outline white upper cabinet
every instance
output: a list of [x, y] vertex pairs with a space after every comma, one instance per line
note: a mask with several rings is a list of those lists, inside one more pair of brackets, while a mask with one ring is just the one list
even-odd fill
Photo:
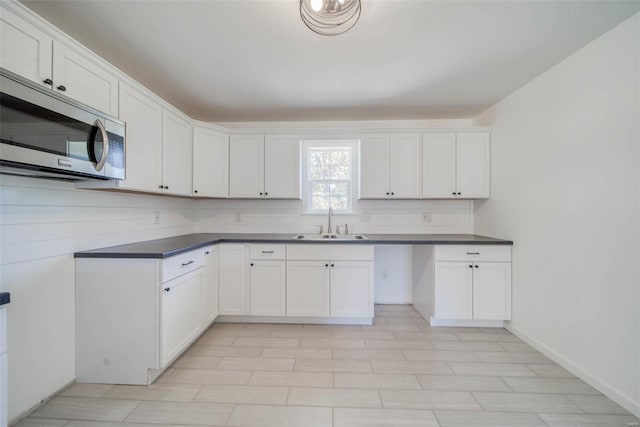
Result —
[[300, 138], [296, 136], [290, 136], [268, 135], [265, 137], [264, 160], [264, 187], [265, 197], [269, 198], [288, 199], [300, 199]]
[[56, 91], [113, 116], [118, 116], [118, 78], [86, 57], [60, 43], [53, 41], [53, 89]]
[[362, 134], [360, 148], [360, 187], [359, 198], [364, 199], [417, 199], [421, 197], [421, 135], [414, 133], [394, 133], [390, 134]]
[[171, 194], [184, 195], [191, 195], [192, 191], [192, 130], [190, 124], [175, 114], [165, 110], [163, 113], [163, 144], [162, 156], [163, 172], [163, 186], [164, 192]]
[[88, 57], [51, 38], [44, 32], [16, 15], [5, 7], [1, 7], [0, 30], [0, 66], [28, 79], [51, 88], [55, 91], [115, 117], [118, 116], [118, 78], [107, 69]]
[[422, 198], [488, 198], [490, 194], [490, 138], [488, 132], [466, 132], [462, 133], [423, 133], [423, 179]]
[[260, 198], [264, 197], [264, 135], [231, 135], [229, 153], [230, 153], [229, 164], [229, 196], [232, 198]]
[[269, 136], [265, 139], [264, 135], [230, 135], [229, 153], [229, 197], [234, 198], [277, 198], [281, 199], [290, 198], [300, 198], [300, 146], [299, 139], [292, 136]]
[[229, 136], [206, 128], [195, 127], [193, 133], [193, 195], [199, 197], [225, 198], [229, 196]]
[[162, 178], [162, 122], [163, 114], [161, 106], [139, 92], [121, 83], [120, 88], [120, 119], [126, 123], [126, 180], [117, 182], [120, 188], [140, 191], [155, 192], [162, 192]]
[[490, 195], [490, 142], [489, 133], [483, 132], [476, 132], [472, 133], [457, 133], [456, 159], [457, 163], [456, 176], [458, 197], [473, 198], [488, 198]]
[[30, 80], [51, 87], [44, 81], [48, 79], [52, 81], [52, 38], [29, 23], [20, 18], [6, 8], [0, 6], [0, 66]]

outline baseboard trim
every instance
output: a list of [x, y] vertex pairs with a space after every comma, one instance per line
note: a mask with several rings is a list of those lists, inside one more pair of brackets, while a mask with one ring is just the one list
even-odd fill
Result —
[[508, 331], [512, 333], [561, 366], [569, 371], [633, 414], [640, 419], [640, 402], [635, 402], [627, 396], [608, 384], [594, 377], [582, 368], [568, 360], [553, 350], [530, 336], [521, 330], [508, 323], [505, 327]]
[[339, 325], [373, 325], [373, 319], [368, 317], [364, 318], [356, 317], [352, 318], [348, 317], [292, 317], [270, 316], [252, 316], [230, 315], [222, 315], [216, 318], [216, 322], [225, 323], [236, 323], [240, 322], [245, 323], [267, 323], [290, 324], [316, 324]]
[[430, 315], [428, 321], [431, 326], [438, 326], [461, 327], [476, 327], [499, 328], [503, 328], [505, 322], [501, 320], [491, 320], [469, 319], [437, 319]]

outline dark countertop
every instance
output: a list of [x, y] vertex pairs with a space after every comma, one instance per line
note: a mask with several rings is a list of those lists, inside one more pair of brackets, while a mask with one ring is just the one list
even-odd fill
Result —
[[294, 233], [278, 234], [230, 233], [198, 233], [178, 236], [78, 252], [74, 254], [74, 258], [165, 258], [213, 244], [222, 243], [247, 243], [314, 244], [409, 244], [413, 245], [436, 244], [513, 245], [511, 241], [470, 234], [364, 234], [368, 239], [343, 242], [313, 240], [293, 240]]
[[8, 292], [1, 292], [0, 295], [0, 306], [10, 303], [10, 293]]

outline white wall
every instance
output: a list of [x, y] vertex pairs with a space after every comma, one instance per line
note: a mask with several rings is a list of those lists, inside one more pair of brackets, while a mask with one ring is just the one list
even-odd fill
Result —
[[[471, 201], [461, 200], [427, 200], [379, 201], [358, 201], [355, 215], [334, 215], [333, 224], [348, 224], [350, 233], [401, 233], [471, 233], [473, 229], [473, 205]], [[311, 233], [318, 232], [317, 224], [327, 226], [327, 215], [316, 215], [302, 214], [302, 201], [264, 200], [200, 200], [197, 206], [197, 228], [199, 232], [234, 232]], [[395, 245], [376, 248], [375, 255], [375, 301], [382, 303], [412, 303], [412, 277], [411, 273], [412, 251], [410, 246]], [[430, 214], [431, 221], [425, 221], [424, 213]]]
[[[193, 232], [195, 227], [195, 204], [193, 200], [75, 189], [71, 183], [1, 175], [0, 183], [0, 290], [11, 292], [11, 303], [8, 307], [9, 389], [9, 419], [17, 417], [75, 379], [75, 334], [74, 318], [75, 266], [72, 252]], [[160, 212], [160, 225], [154, 225], [154, 212]]]
[[492, 126], [492, 198], [475, 203], [475, 233], [513, 239], [513, 320], [509, 328], [523, 336], [620, 403], [640, 416], [640, 298], [639, 120], [639, 16], [636, 15], [575, 53], [492, 107], [477, 118], [476, 124]]

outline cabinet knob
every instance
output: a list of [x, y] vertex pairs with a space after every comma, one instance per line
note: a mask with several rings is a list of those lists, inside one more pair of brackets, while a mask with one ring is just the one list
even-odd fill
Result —
[[169, 189], [169, 186], [164, 186], [164, 189]]
[[455, 195], [458, 193], [454, 192], [451, 194], [455, 196]]
[[473, 268], [473, 265], [470, 265], [467, 267], [472, 268]]
[[254, 263], [250, 263], [250, 266], [254, 266]]
[[334, 267], [334, 264], [331, 264], [331, 267]]
[[159, 189], [163, 189], [165, 187], [163, 185], [159, 185], [158, 187]]
[[194, 190], [194, 194], [197, 194], [198, 192], [198, 190]]
[[461, 195], [461, 192], [458, 192], [457, 195]]
[[391, 192], [391, 195], [395, 195], [395, 193], [393, 192]]
[[479, 268], [479, 266], [477, 265], [475, 265], [475, 268]]
[[209, 255], [210, 253], [210, 251], [206, 251], [205, 254], [205, 255]]
[[63, 92], [65, 92], [67, 90], [65, 86], [64, 85], [61, 85], [57, 86], [57, 89]]
[[47, 85], [52, 85], [53, 83], [53, 81], [49, 78], [47, 78], [43, 80], [43, 83]]
[[164, 291], [168, 292], [172, 289], [170, 287], [166, 287], [165, 289], [164, 287]]
[[390, 195], [390, 193], [388, 192], [386, 192], [386, 195]]
[[325, 264], [325, 267], [329, 267], [329, 264]]
[[264, 195], [267, 196], [268, 194], [268, 192], [265, 192]]
[[262, 196], [263, 194], [263, 192], [261, 192], [258, 194]]

